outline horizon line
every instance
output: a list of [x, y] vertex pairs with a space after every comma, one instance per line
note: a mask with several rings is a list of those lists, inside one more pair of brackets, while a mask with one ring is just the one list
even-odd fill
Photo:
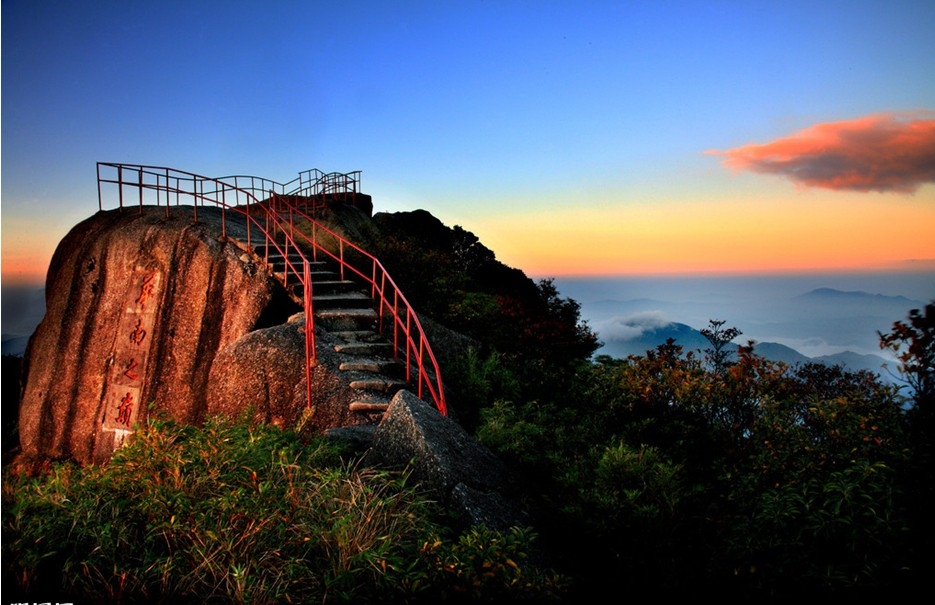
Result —
[[935, 274], [935, 260], [914, 266], [900, 265], [883, 265], [865, 268], [845, 267], [833, 267], [752, 269], [692, 270], [653, 271], [561, 272], [555, 273], [533, 272], [526, 273], [530, 278], [538, 280], [545, 279], [567, 279], [571, 278], [594, 279], [641, 278], [705, 278], [742, 277], [784, 277], [835, 275], [850, 275], [891, 274], [907, 275], [918, 274]]
[[[538, 281], [545, 279], [620, 279], [653, 278], [663, 279], [751, 277], [794, 277], [801, 276], [895, 274], [904, 275], [921, 274], [935, 274], [935, 259], [930, 260], [906, 261], [895, 264], [889, 264], [863, 268], [847, 267], [776, 268], [762, 269], [716, 269], [702, 270], [622, 271], [588, 271], [532, 272], [522, 271], [531, 279]], [[36, 287], [45, 285], [47, 275], [27, 277], [21, 274], [6, 275], [0, 272], [0, 287]]]

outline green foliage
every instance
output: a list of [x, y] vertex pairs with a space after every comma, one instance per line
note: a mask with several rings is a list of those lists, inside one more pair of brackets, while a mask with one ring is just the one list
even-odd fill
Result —
[[672, 463], [656, 447], [646, 446], [634, 447], [622, 442], [615, 445], [605, 447], [598, 460], [592, 484], [580, 486], [583, 504], [591, 511], [589, 517], [593, 519], [597, 529], [602, 532], [613, 532], [621, 539], [632, 540], [633, 535], [643, 535], [647, 529], [651, 531], [672, 526], [679, 508], [683, 489], [680, 465]]
[[513, 528], [507, 532], [496, 532], [480, 526], [463, 533], [457, 541], [447, 542], [437, 538], [423, 545], [423, 556], [430, 561], [430, 567], [440, 571], [441, 577], [438, 585], [447, 587], [446, 594], [433, 595], [440, 602], [456, 600], [466, 602], [533, 602], [537, 603], [560, 602], [568, 590], [568, 579], [553, 572], [544, 572], [536, 567], [525, 564], [530, 555], [530, 548], [536, 540], [536, 534], [529, 529]]
[[546, 478], [551, 475], [554, 461], [551, 457], [555, 450], [554, 443], [557, 424], [553, 421], [561, 411], [552, 405], [541, 406], [536, 402], [531, 402], [523, 406], [519, 406], [509, 401], [497, 401], [492, 407], [484, 410], [483, 417], [484, 423], [479, 427], [477, 435], [480, 441], [496, 450], [506, 459], [522, 468], [525, 474], [538, 478]]
[[900, 363], [899, 371], [911, 390], [908, 406], [908, 415], [913, 448], [911, 461], [903, 481], [906, 490], [913, 494], [910, 509], [913, 533], [917, 536], [917, 549], [923, 565], [935, 546], [935, 519], [931, 513], [935, 504], [935, 482], [931, 481], [935, 473], [935, 300], [922, 310], [914, 309], [909, 312], [907, 321], [895, 322], [889, 334], [880, 334], [880, 346], [895, 352]]
[[764, 486], [745, 495], [750, 498], [749, 503], [736, 518], [727, 535], [726, 546], [735, 563], [734, 572], [738, 579], [761, 594], [780, 596], [790, 590], [781, 584], [783, 578], [797, 578], [801, 592], [830, 593], [843, 588], [860, 586], [864, 590], [898, 586], [900, 568], [906, 557], [901, 550], [909, 529], [901, 513], [893, 470], [882, 462], [852, 461], [825, 474], [805, 475], [798, 480]]
[[[437, 544], [439, 554], [452, 547], [434, 537], [443, 534], [438, 508], [407, 483], [407, 475], [368, 468], [341, 459], [340, 452], [321, 439], [305, 444], [293, 433], [263, 426], [251, 428], [214, 419], [201, 429], [160, 422], [139, 431], [106, 467], [77, 468], [68, 464], [56, 465], [49, 474], [36, 478], [5, 476], [3, 496], [3, 556], [5, 581], [15, 581], [23, 594], [46, 598], [55, 593], [77, 602], [232, 602], [236, 603], [417, 601], [429, 595], [447, 595], [449, 559], [424, 557], [424, 544]], [[510, 591], [513, 585], [520, 594], [552, 594], [557, 581], [555, 576], [529, 568], [528, 577], [499, 572], [474, 588], [477, 596]], [[523, 560], [522, 553], [494, 547], [483, 552], [492, 566]], [[529, 546], [532, 536], [506, 537], [504, 544]], [[492, 533], [491, 544], [501, 544], [499, 534]]]
[[[872, 374], [813, 362], [792, 367], [756, 356], [752, 343], [737, 347], [733, 361], [727, 362], [727, 342], [737, 334], [712, 321], [712, 343], [722, 355], [709, 354], [706, 366], [672, 341], [628, 359], [597, 358], [593, 363], [573, 367], [560, 381], [546, 371], [536, 380], [535, 366], [524, 366], [521, 395], [499, 400], [484, 411], [476, 435], [536, 485], [541, 517], [551, 519], [550, 537], [575, 555], [570, 563], [585, 585], [600, 585], [604, 577], [623, 578], [633, 590], [666, 590], [683, 595], [707, 591], [722, 595], [783, 598], [808, 594], [831, 595], [893, 593], [922, 580], [924, 560], [932, 541], [930, 440], [912, 440], [925, 417], [915, 408], [906, 413], [902, 397]], [[905, 368], [919, 385], [927, 366], [928, 323], [917, 311], [884, 342], [903, 347]]]
[[469, 431], [474, 431], [479, 420], [480, 411], [498, 400], [515, 400], [522, 391], [520, 381], [504, 361], [503, 355], [495, 351], [484, 356], [476, 347], [471, 347], [464, 355], [450, 361], [446, 368], [446, 380], [449, 385], [455, 385], [459, 394], [458, 401], [458, 422]]
[[571, 563], [587, 584], [599, 584], [606, 576], [620, 579], [634, 590], [667, 590], [672, 593], [786, 597], [811, 591], [839, 594], [885, 587], [891, 591], [906, 577], [917, 577], [916, 539], [907, 509], [912, 494], [904, 480], [910, 456], [905, 415], [895, 391], [871, 374], [813, 363], [793, 368], [755, 356], [752, 346], [738, 347], [736, 362], [709, 370], [671, 341], [643, 355], [617, 360], [604, 357], [575, 369], [576, 379], [566, 379], [567, 390], [538, 391], [536, 400], [499, 401], [485, 412], [477, 437], [527, 474], [542, 482], [541, 507], [553, 514], [552, 537], [576, 555]]

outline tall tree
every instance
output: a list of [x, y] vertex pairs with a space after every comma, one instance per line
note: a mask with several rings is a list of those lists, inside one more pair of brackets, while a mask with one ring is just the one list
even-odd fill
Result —
[[733, 340], [743, 333], [736, 327], [724, 327], [725, 320], [712, 320], [709, 320], [709, 327], [700, 330], [701, 334], [711, 343], [711, 348], [705, 350], [705, 352], [715, 374], [722, 375], [728, 366], [732, 351], [728, 347]]

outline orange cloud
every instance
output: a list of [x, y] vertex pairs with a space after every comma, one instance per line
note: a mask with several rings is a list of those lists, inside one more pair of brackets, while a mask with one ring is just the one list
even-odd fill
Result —
[[935, 119], [930, 118], [935, 112], [926, 111], [906, 114], [892, 113], [876, 114], [851, 120], [817, 124], [784, 138], [760, 145], [752, 144], [711, 153], [724, 156], [724, 165], [735, 170], [743, 170], [784, 176], [801, 185], [836, 190], [913, 193], [923, 184], [935, 182]]

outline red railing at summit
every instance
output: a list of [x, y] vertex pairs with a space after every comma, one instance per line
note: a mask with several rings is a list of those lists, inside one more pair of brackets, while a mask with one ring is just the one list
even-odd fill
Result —
[[[315, 220], [309, 214], [326, 199], [341, 200], [359, 192], [359, 171], [345, 174], [311, 170], [302, 172], [296, 179], [283, 183], [260, 177], [241, 175], [213, 178], [165, 167], [97, 162], [99, 209], [104, 210], [104, 185], [116, 186], [116, 197], [111, 188], [109, 199], [121, 209], [133, 206], [164, 206], [167, 218], [172, 206], [182, 206], [184, 200], [192, 205], [193, 220], [198, 221], [198, 208], [208, 205], [221, 209], [222, 236], [228, 237], [228, 213], [232, 212], [246, 224], [246, 246], [263, 245], [267, 261], [273, 250], [285, 259], [284, 283], [288, 288], [291, 280], [298, 280], [303, 292], [305, 327], [307, 402], [311, 402], [311, 371], [317, 361], [314, 327], [314, 315], [310, 264], [323, 255], [337, 263], [343, 280], [348, 272], [367, 285], [377, 306], [380, 329], [390, 331], [397, 359], [404, 362], [407, 379], [416, 383], [418, 397], [423, 398], [426, 392], [440, 413], [447, 416], [447, 407], [438, 364], [416, 314], [378, 259]], [[309, 225], [312, 233], [307, 234], [297, 229], [297, 223]], [[290, 253], [295, 253], [302, 261], [296, 264], [290, 260]], [[308, 259], [302, 245], [310, 248], [313, 260]], [[391, 330], [384, 324], [387, 317], [392, 321]], [[323, 242], [321, 235], [330, 239], [330, 247]], [[348, 252], [357, 258], [350, 260]]]
[[[369, 287], [371, 298], [377, 303], [379, 331], [389, 333], [398, 360], [402, 351], [407, 381], [415, 381], [419, 398], [423, 398], [426, 391], [441, 413], [447, 414], [445, 399], [439, 366], [418, 317], [400, 289], [379, 260], [365, 250], [349, 241], [312, 218], [295, 201], [295, 197], [274, 194], [273, 199], [280, 208], [288, 208], [290, 234], [296, 240], [309, 246], [313, 252], [313, 260], [317, 262], [320, 256], [325, 255], [339, 266], [341, 280], [348, 278], [347, 272], [352, 274], [351, 280], [365, 283]], [[310, 226], [313, 232], [309, 235], [295, 228], [295, 218]], [[327, 236], [334, 244], [334, 249], [323, 244], [321, 235]], [[349, 253], [355, 254], [357, 258], [355, 263], [348, 259]]]

